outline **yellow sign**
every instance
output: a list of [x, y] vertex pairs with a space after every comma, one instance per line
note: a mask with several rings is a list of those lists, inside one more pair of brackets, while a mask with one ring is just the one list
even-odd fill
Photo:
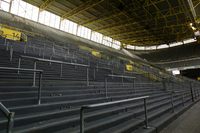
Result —
[[200, 77], [196, 77], [198, 78], [196, 79], [200, 81]]
[[126, 70], [129, 71], [133, 71], [133, 66], [130, 64], [126, 64]]
[[97, 51], [92, 50], [92, 55], [94, 55], [96, 57], [101, 58], [101, 53]]
[[27, 39], [27, 36], [19, 31], [18, 31], [8, 28], [0, 26], [0, 36], [4, 37], [11, 40], [18, 41], [25, 41], [26, 43]]

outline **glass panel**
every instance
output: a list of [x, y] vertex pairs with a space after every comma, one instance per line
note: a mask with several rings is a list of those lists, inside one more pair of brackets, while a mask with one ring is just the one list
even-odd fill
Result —
[[93, 31], [91, 36], [91, 40], [97, 42], [98, 43], [102, 43], [102, 41], [103, 35], [97, 32]]
[[8, 12], [9, 10], [10, 4], [10, 0], [0, 0], [0, 10], [3, 10]]

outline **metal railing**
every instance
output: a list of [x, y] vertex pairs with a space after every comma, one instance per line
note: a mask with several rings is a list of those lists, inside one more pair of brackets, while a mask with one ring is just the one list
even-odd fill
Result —
[[[88, 65], [76, 63], [65, 62], [63, 61], [53, 60], [40, 58], [28, 56], [21, 56], [21, 58], [25, 58], [34, 60], [34, 69], [36, 69], [37, 63], [37, 61], [46, 62], [52, 63], [56, 63], [61, 65], [60, 70], [60, 77], [62, 77], [63, 70], [63, 66], [64, 64], [67, 65], [77, 66], [86, 67], [86, 83], [88, 87], [89, 85], [89, 67], [91, 66]], [[20, 61], [19, 64], [18, 66], [20, 66]], [[19, 60], [21, 60], [20, 58]]]
[[[37, 98], [38, 104], [41, 104], [41, 96], [42, 82], [42, 78], [43, 70], [31, 69], [18, 68], [6, 67], [0, 67], [0, 70], [13, 70], [18, 72], [21, 71], [25, 71], [30, 72], [39, 73], [39, 79], [38, 83], [39, 81], [38, 88], [38, 100]], [[36, 75], [34, 78], [34, 83], [36, 80]]]
[[85, 129], [84, 122], [84, 110], [89, 109], [95, 108], [103, 106], [107, 106], [115, 104], [123, 103], [132, 101], [139, 100], [143, 99], [144, 101], [144, 107], [145, 123], [145, 128], [148, 128], [148, 122], [147, 107], [147, 101], [146, 99], [150, 97], [148, 96], [141, 96], [143, 97], [139, 97], [127, 99], [115, 101], [111, 102], [101, 103], [89, 105], [85, 105], [81, 107], [80, 112], [80, 133], [84, 133], [84, 127]]
[[108, 89], [108, 78], [111, 77], [121, 78], [123, 80], [121, 81], [123, 86], [124, 86], [124, 78], [133, 79], [133, 87], [133, 88], [135, 92], [134, 86], [135, 88], [135, 84], [134, 81], [135, 83], [134, 79], [136, 79], [136, 77], [129, 76], [119, 75], [113, 75], [109, 74], [109, 76], [108, 74], [106, 78], [105, 76], [105, 84], [104, 82], [105, 89], [105, 93], [106, 97], [108, 97], [108, 93], [107, 95]]
[[10, 112], [0, 101], [0, 110], [1, 110], [8, 120], [7, 129], [7, 133], [12, 133], [12, 131], [14, 123], [14, 117], [15, 113], [14, 112]]

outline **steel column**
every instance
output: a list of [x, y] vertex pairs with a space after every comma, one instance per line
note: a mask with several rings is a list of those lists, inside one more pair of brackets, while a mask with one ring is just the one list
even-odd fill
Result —
[[82, 107], [80, 110], [80, 133], [84, 133], [84, 109]]
[[39, 75], [39, 81], [38, 94], [38, 103], [40, 106], [41, 102], [41, 96], [42, 82], [42, 72], [40, 72]]
[[87, 81], [87, 86], [89, 86], [89, 69], [88, 66], [86, 70], [87, 72], [86, 79], [87, 77], [86, 81], [87, 79], [86, 83]]
[[[37, 86], [36, 85], [36, 72], [34, 72], [33, 79], [33, 87]], [[34, 70], [36, 70], [36, 65], [37, 65], [36, 61], [34, 61]]]
[[[22, 67], [21, 66], [21, 58], [19, 58], [18, 63], [18, 68]], [[18, 75], [20, 72], [20, 70], [18, 70]]]
[[149, 128], [148, 125], [148, 118], [147, 109], [147, 105], [146, 98], [144, 98], [144, 105], [145, 119], [145, 128]]
[[8, 118], [7, 132], [8, 133], [12, 133], [12, 131], [14, 124], [14, 117], [15, 113], [14, 112], [10, 112]]

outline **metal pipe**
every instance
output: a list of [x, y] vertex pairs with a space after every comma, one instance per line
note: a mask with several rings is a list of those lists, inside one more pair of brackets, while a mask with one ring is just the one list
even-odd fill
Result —
[[[36, 85], [36, 72], [34, 71], [33, 80], [33, 87], [37, 86]], [[35, 60], [34, 63], [34, 69], [35, 71], [36, 70], [36, 66], [37, 64]]]
[[80, 111], [80, 133], [84, 133], [84, 108], [82, 107]]
[[172, 110], [173, 114], [175, 112], [174, 108], [173, 97], [173, 92], [171, 92], [171, 100]]
[[185, 106], [184, 93], [183, 91], [182, 98], [182, 102], [183, 106]]
[[15, 113], [14, 112], [10, 112], [8, 118], [7, 132], [8, 133], [12, 133], [12, 131], [14, 124], [14, 117]]
[[194, 98], [193, 91], [192, 83], [190, 81], [190, 88], [192, 100], [192, 102], [194, 102]]
[[95, 80], [96, 78], [96, 71], [94, 67], [93, 79]]
[[86, 70], [87, 72], [86, 79], [87, 77], [86, 81], [87, 79], [86, 83], [87, 81], [87, 86], [89, 86], [89, 69], [88, 66]]
[[105, 93], [106, 99], [108, 97], [107, 93], [108, 89], [107, 82], [107, 78], [105, 78]]
[[144, 98], [144, 106], [145, 118], [145, 128], [148, 128], [148, 120], [147, 109], [147, 105], [146, 98]]
[[12, 61], [13, 57], [13, 47], [11, 45], [10, 50], [10, 61]]
[[[21, 58], [19, 58], [18, 63], [18, 68], [20, 69], [21, 65]], [[20, 71], [19, 69], [18, 72], [19, 75]]]
[[41, 96], [42, 82], [42, 72], [40, 72], [39, 75], [39, 81], [38, 94], [38, 103], [40, 106], [41, 102]]
[[62, 75], [63, 71], [63, 64], [61, 64], [60, 69], [60, 77], [62, 77], [63, 73]]

